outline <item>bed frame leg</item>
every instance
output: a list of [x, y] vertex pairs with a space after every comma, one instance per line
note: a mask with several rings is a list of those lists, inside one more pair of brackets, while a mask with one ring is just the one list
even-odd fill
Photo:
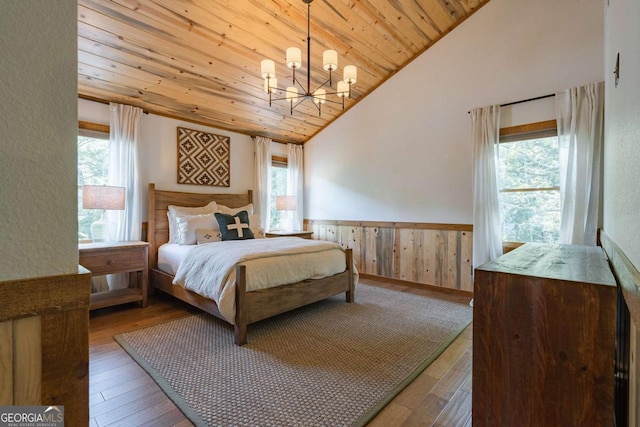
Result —
[[241, 346], [247, 343], [247, 324], [241, 325], [236, 324], [235, 326], [234, 324], [234, 341], [235, 345], [240, 346]]
[[348, 248], [345, 250], [346, 266], [349, 273], [349, 289], [346, 293], [346, 303], [353, 303], [355, 298], [354, 279], [353, 260], [352, 249]]
[[236, 310], [234, 330], [234, 341], [236, 345], [241, 346], [247, 343], [247, 319], [245, 299], [246, 287], [246, 269], [244, 265], [238, 265], [236, 268]]

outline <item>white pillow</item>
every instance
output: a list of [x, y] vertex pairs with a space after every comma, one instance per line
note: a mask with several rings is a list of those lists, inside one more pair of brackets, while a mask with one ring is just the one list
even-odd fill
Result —
[[177, 228], [179, 237], [177, 243], [180, 245], [193, 245], [197, 243], [196, 229], [200, 229], [213, 230], [220, 229], [213, 213], [209, 214], [180, 216], [176, 218]]
[[244, 206], [236, 208], [231, 208], [224, 205], [218, 205], [218, 208], [219, 212], [230, 215], [234, 215], [241, 211], [247, 211], [248, 215], [253, 215], [254, 211], [253, 204], [252, 205], [251, 203]]
[[219, 210], [216, 202], [212, 201], [205, 206], [199, 207], [189, 207], [169, 205], [167, 214], [169, 225], [169, 243], [178, 243], [179, 238], [180, 239], [176, 221], [178, 217], [181, 217], [189, 215], [197, 215], [213, 213]]
[[250, 228], [254, 235], [256, 239], [261, 238], [266, 238], [264, 229], [260, 227], [260, 219], [259, 215], [251, 215], [250, 214], [249, 219]]

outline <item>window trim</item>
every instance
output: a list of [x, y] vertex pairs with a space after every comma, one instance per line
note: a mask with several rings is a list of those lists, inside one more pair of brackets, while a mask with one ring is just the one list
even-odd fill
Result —
[[287, 168], [288, 166], [288, 159], [287, 157], [277, 156], [273, 155], [271, 158], [272, 163], [272, 167], [276, 167]]

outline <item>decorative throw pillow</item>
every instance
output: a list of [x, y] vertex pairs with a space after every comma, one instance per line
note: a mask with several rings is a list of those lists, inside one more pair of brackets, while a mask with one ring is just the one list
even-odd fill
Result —
[[202, 215], [192, 215], [177, 217], [178, 239], [177, 243], [180, 245], [194, 245], [197, 243], [196, 232], [197, 229], [213, 229], [217, 228], [217, 223], [214, 214], [206, 214]]
[[217, 242], [222, 241], [221, 231], [218, 229], [198, 229], [195, 231], [196, 235], [197, 244], [201, 244], [213, 242]]
[[256, 239], [266, 238], [264, 229], [256, 226], [250, 226], [250, 228]]
[[241, 211], [234, 215], [230, 215], [217, 212], [214, 214], [219, 226], [222, 236], [222, 241], [233, 240], [255, 239], [255, 237], [250, 228], [248, 211]]

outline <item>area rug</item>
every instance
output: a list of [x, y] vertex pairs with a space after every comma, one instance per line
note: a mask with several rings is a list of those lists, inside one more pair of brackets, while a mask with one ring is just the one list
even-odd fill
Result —
[[472, 310], [469, 306], [371, 286], [358, 284], [355, 304], [346, 304], [343, 294], [249, 326], [248, 344], [240, 348], [233, 344], [233, 330], [230, 325], [205, 313], [194, 315], [151, 327], [115, 336], [122, 347], [141, 365], [194, 424], [200, 426], [340, 426], [364, 425], [371, 419], [442, 352], [471, 321]]

